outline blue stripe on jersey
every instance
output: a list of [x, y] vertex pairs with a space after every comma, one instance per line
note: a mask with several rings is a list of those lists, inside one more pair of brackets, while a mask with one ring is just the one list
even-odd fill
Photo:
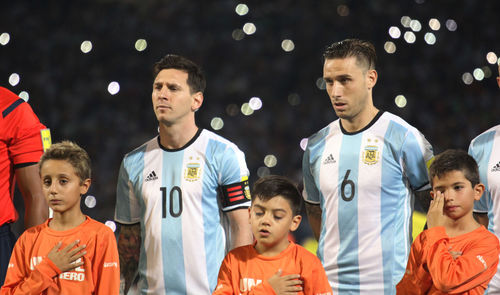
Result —
[[[162, 185], [165, 191], [159, 191], [158, 196], [163, 198], [160, 202], [167, 201], [164, 205], [166, 209], [166, 218], [162, 218], [162, 249], [163, 265], [177, 265], [176, 271], [171, 273], [164, 272], [164, 282], [167, 293], [172, 289], [182, 294], [186, 294], [186, 285], [184, 259], [182, 230], [182, 220], [181, 216], [175, 217], [171, 216], [170, 211], [177, 213], [180, 205], [179, 200], [183, 198], [178, 195], [180, 191], [173, 191], [174, 187], [180, 187], [182, 179], [182, 169], [172, 169], [168, 167], [182, 167], [183, 162], [184, 150], [175, 152], [163, 153], [162, 174]], [[169, 207], [172, 201], [173, 208]]]
[[[117, 196], [121, 196], [118, 202], [116, 202], [117, 209], [114, 211], [124, 215], [117, 216], [117, 219], [128, 222], [132, 222], [130, 198], [130, 187], [129, 182], [139, 183], [138, 187], [134, 191], [135, 196], [140, 196], [142, 188], [143, 178], [142, 172], [144, 168], [144, 156], [146, 145], [145, 145], [129, 153], [122, 162], [122, 167], [120, 167], [120, 173], [118, 182], [122, 183], [124, 185], [117, 185]], [[128, 175], [129, 172], [133, 174]]]
[[[210, 169], [207, 164], [203, 177], [202, 200], [203, 221], [204, 229], [204, 235], [206, 266], [206, 271], [208, 278], [209, 286], [211, 293], [215, 289], [217, 282], [218, 271], [224, 257], [224, 249], [225, 243], [221, 243], [225, 239], [223, 230], [220, 225], [220, 214], [218, 204], [218, 200], [214, 200], [217, 196], [217, 192], [214, 191], [213, 187], [218, 187], [218, 183], [208, 183], [208, 181], [216, 181], [220, 175], [213, 175], [218, 171], [225, 171], [222, 169]], [[210, 139], [207, 145], [205, 153], [206, 159], [206, 163], [221, 163], [216, 158], [222, 157], [224, 153], [234, 152], [225, 149], [227, 145], [222, 142]], [[238, 161], [232, 161], [237, 165]]]
[[[403, 151], [404, 151], [403, 157], [407, 167], [413, 167], [405, 171], [405, 173], [410, 181], [411, 189], [416, 190], [424, 186], [429, 183], [428, 174], [422, 172], [427, 171], [426, 161], [422, 152], [420, 148], [420, 144], [414, 134], [415, 133], [408, 132], [404, 145]], [[397, 123], [391, 122], [391, 125]], [[405, 128], [402, 125], [401, 128]]]
[[[479, 167], [480, 180], [488, 189], [488, 170], [489, 162], [491, 157], [494, 140], [494, 137], [497, 131], [493, 130], [493, 131], [484, 133], [477, 138], [474, 142], [473, 151], [472, 155], [475, 159]], [[481, 198], [479, 202], [484, 205], [488, 205], [484, 209], [489, 208], [488, 213], [489, 222], [488, 227], [489, 230], [494, 233], [493, 229], [494, 227], [494, 217], [492, 207], [493, 209], [493, 202], [491, 196], [491, 192], [487, 189]], [[479, 152], [482, 154], [475, 154]]]
[[[402, 185], [393, 191], [389, 191], [385, 188], [393, 187], [397, 183], [401, 183], [400, 179], [402, 173], [399, 162], [401, 155], [401, 147], [403, 146], [407, 129], [391, 120], [384, 136], [384, 145], [382, 157], [381, 169], [382, 173], [381, 178], [380, 208], [381, 212], [381, 234], [384, 284], [384, 294], [394, 294], [395, 291], [393, 287], [398, 282], [393, 282], [395, 271], [398, 268], [395, 255], [395, 247], [399, 248], [404, 247], [405, 243], [399, 244], [400, 238], [396, 238], [395, 234], [403, 235], [404, 214], [398, 213], [402, 210], [396, 208], [405, 208], [404, 211], [408, 210], [407, 205], [404, 198], [406, 194], [406, 188]], [[406, 260], [403, 265], [406, 267]], [[408, 250], [402, 251], [408, 253]], [[402, 197], [394, 197], [398, 195]]]
[[[340, 245], [337, 260], [338, 268], [343, 271], [339, 274], [339, 292], [344, 289], [347, 290], [356, 290], [359, 294], [360, 281], [359, 274], [358, 247], [359, 243], [358, 238], [358, 209], [359, 191], [357, 186], [358, 178], [358, 174], [359, 152], [362, 140], [362, 134], [355, 134], [357, 135], [342, 136], [342, 140], [339, 161], [339, 176], [338, 183], [343, 185], [339, 186], [338, 224]], [[353, 197], [349, 202], [347, 200]]]
[[[326, 137], [330, 131], [330, 127], [326, 127], [309, 138], [302, 165], [308, 169], [314, 168], [314, 171], [304, 172], [304, 181], [307, 182], [306, 187], [308, 200], [315, 202], [320, 202], [320, 208], [323, 208], [323, 213], [327, 212], [324, 206], [325, 199], [321, 191], [316, 189], [320, 187], [320, 171], [321, 165], [316, 165], [313, 163], [309, 163], [312, 158], [316, 159], [316, 161], [321, 161], [321, 155], [323, 154], [325, 146], [325, 141]], [[324, 239], [320, 238], [317, 250], [317, 255], [321, 262], [324, 263]], [[324, 237], [326, 229], [325, 222], [326, 218], [321, 218], [321, 228], [320, 237]], [[311, 198], [315, 196], [319, 196], [319, 200], [313, 199]]]

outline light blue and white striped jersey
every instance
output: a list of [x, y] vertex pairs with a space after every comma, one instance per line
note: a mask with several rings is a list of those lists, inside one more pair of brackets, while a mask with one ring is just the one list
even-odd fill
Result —
[[[474, 212], [479, 213], [487, 213], [489, 221], [488, 229], [500, 239], [500, 124], [484, 132], [472, 140], [469, 149], [469, 153], [476, 161], [479, 167], [480, 181], [485, 185], [486, 189], [480, 200], [475, 202], [474, 208]], [[500, 294], [500, 264], [497, 272], [489, 284], [487, 294]]]
[[411, 221], [413, 206], [412, 190], [421, 190], [430, 188], [427, 164], [433, 157], [432, 147], [420, 132], [400, 118], [388, 112], [379, 112], [369, 125], [359, 132], [349, 133], [342, 129], [339, 119], [333, 122], [309, 138], [303, 160], [304, 198], [307, 203], [319, 204], [322, 210], [322, 224], [317, 254], [324, 266], [329, 280], [335, 294], [396, 294], [395, 286], [401, 279], [405, 271], [411, 243]]
[[[125, 156], [122, 162], [118, 179], [115, 218], [118, 223], [131, 224], [140, 222], [142, 243], [140, 252], [138, 289], [141, 294], [211, 294], [216, 285], [219, 268], [226, 253], [227, 242], [229, 238], [224, 227], [222, 211], [228, 211], [239, 208], [246, 208], [250, 206], [250, 199], [247, 179], [249, 174], [245, 161], [245, 156], [233, 143], [209, 131], [200, 129], [194, 138], [184, 148], [173, 150], [166, 149], [159, 144], [159, 137], [154, 138]], [[231, 198], [225, 201], [220, 189], [231, 184], [236, 184]]]

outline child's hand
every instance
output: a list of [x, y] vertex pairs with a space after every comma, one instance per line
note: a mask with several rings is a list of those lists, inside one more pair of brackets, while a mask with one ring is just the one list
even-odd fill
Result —
[[273, 276], [268, 279], [268, 282], [271, 286], [277, 295], [288, 294], [296, 294], [296, 292], [303, 290], [302, 286], [296, 286], [301, 285], [304, 283], [300, 280], [299, 281], [300, 275], [296, 274], [281, 276], [283, 270], [279, 269]]
[[444, 213], [444, 202], [445, 204], [444, 196], [441, 192], [437, 191], [434, 196], [434, 200], [431, 200], [429, 209], [427, 215], [427, 222], [428, 228], [430, 228], [438, 226], [444, 226], [448, 218]]
[[82, 251], [87, 245], [82, 245], [74, 248], [79, 242], [79, 240], [75, 240], [74, 242], [68, 245], [63, 249], [59, 251], [59, 249], [63, 242], [58, 242], [47, 255], [48, 258], [63, 272], [74, 269], [79, 266], [83, 265], [83, 260], [79, 262], [76, 262], [77, 260], [86, 254], [86, 251]]

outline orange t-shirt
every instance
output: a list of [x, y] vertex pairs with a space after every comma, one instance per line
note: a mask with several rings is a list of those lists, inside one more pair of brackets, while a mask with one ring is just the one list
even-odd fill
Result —
[[330, 286], [323, 267], [318, 258], [304, 248], [291, 242], [289, 246], [277, 256], [270, 257], [259, 255], [252, 244], [236, 248], [229, 252], [224, 259], [218, 275], [218, 283], [213, 295], [231, 294], [245, 294], [249, 295], [266, 294], [276, 294], [267, 281], [272, 276], [280, 269], [282, 270], [282, 275], [300, 274], [300, 278], [303, 282], [303, 292], [297, 292], [297, 294], [325, 295], [333, 295], [332, 290]]
[[[97, 294], [110, 295], [119, 294], [120, 275], [118, 253], [114, 234], [110, 228], [103, 224], [94, 220], [87, 216], [85, 221], [81, 225], [66, 231], [55, 231], [48, 227], [49, 218], [45, 223], [26, 230], [17, 241], [10, 260], [5, 281], [0, 294], [68, 294], [72, 295], [85, 294]], [[82, 257], [84, 264], [70, 271], [63, 272], [46, 256], [58, 242], [62, 241], [61, 249], [78, 239], [85, 247], [87, 253]]]
[[[397, 294], [483, 294], [489, 282], [496, 272], [499, 259], [500, 248], [498, 238], [482, 226], [473, 231], [453, 238], [448, 237], [444, 227], [436, 227], [426, 230], [419, 235], [412, 245], [409, 259], [404, 277], [397, 286]], [[449, 251], [462, 252], [455, 260]]]

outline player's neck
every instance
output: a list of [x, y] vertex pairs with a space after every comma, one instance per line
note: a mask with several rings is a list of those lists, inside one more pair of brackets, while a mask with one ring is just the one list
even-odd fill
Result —
[[198, 131], [198, 128], [194, 122], [187, 124], [176, 124], [168, 126], [160, 123], [159, 132], [160, 130], [160, 142], [162, 146], [168, 149], [178, 149], [183, 147], [195, 136]]
[[480, 225], [474, 218], [471, 211], [471, 213], [466, 215], [458, 219], [449, 219], [449, 220], [445, 226], [445, 228], [446, 232], [449, 237], [454, 237], [471, 232], [475, 230], [480, 227]]
[[74, 212], [70, 211], [60, 212], [54, 212], [53, 218], [50, 221], [48, 226], [52, 229], [58, 231], [63, 231], [72, 229], [82, 224], [86, 220], [86, 216], [79, 210], [75, 210]]
[[375, 117], [376, 117], [379, 112], [379, 110], [372, 105], [365, 108], [362, 112], [351, 118], [342, 118], [340, 119], [342, 126], [344, 130], [350, 133], [357, 132], [363, 129], [370, 124]]

